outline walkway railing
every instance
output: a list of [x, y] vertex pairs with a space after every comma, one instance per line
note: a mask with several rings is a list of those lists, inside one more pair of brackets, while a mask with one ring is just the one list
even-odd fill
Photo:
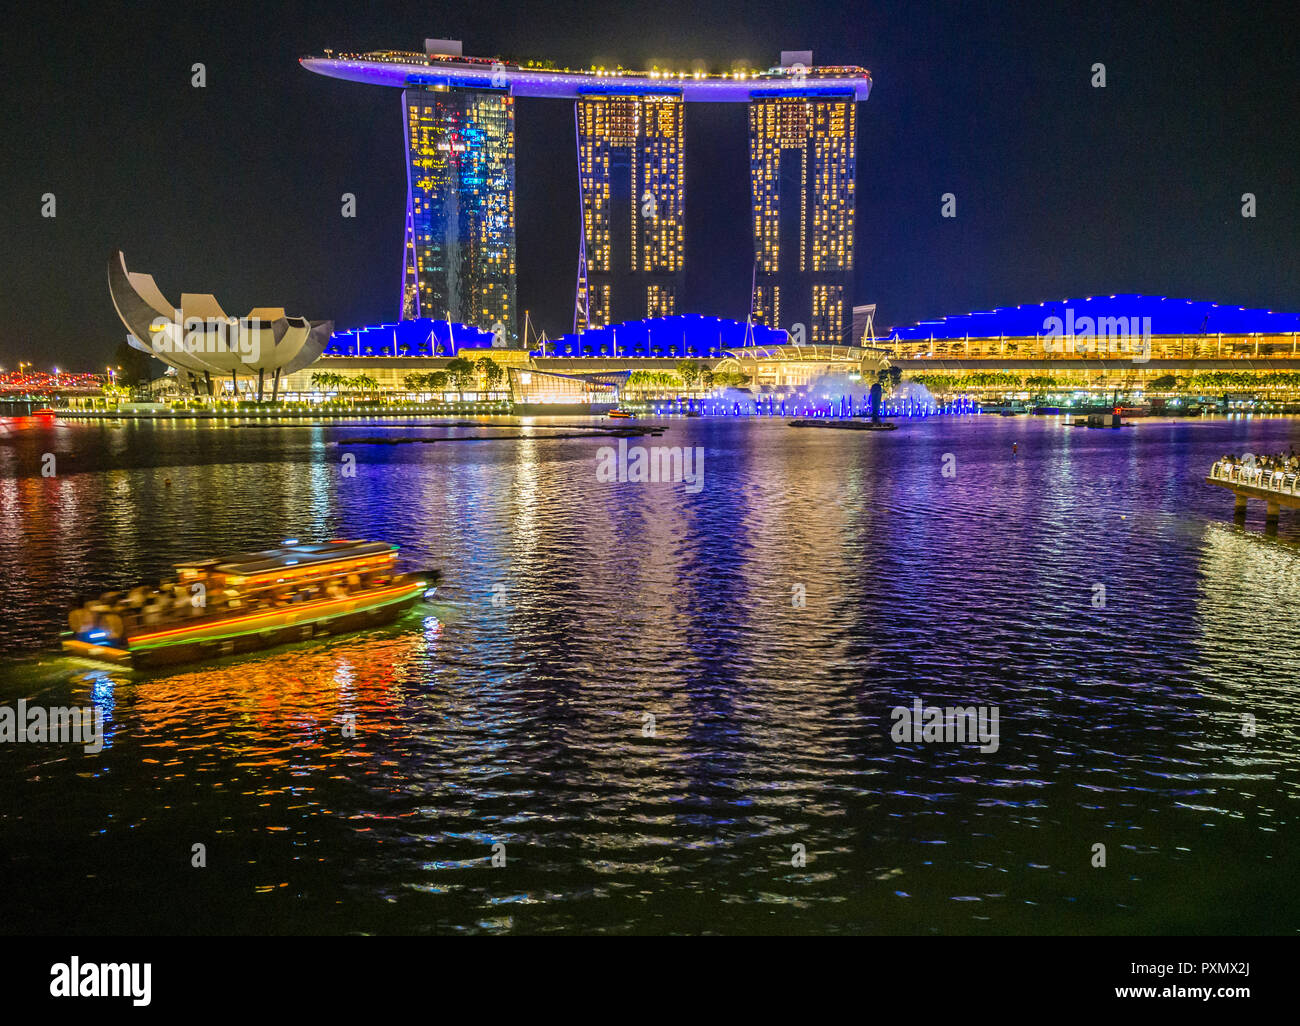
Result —
[[1291, 496], [1300, 496], [1300, 471], [1288, 470], [1267, 470], [1252, 464], [1219, 460], [1213, 464], [1209, 475], [1211, 479], [1231, 485], [1239, 485]]

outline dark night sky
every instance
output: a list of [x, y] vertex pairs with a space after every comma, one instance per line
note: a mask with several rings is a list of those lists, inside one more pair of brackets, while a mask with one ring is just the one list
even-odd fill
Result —
[[[655, 59], [727, 69], [738, 58], [767, 67], [782, 49], [813, 49], [816, 63], [861, 64], [874, 74], [872, 97], [859, 107], [857, 302], [877, 301], [881, 325], [1048, 298], [1128, 290], [1300, 310], [1300, 160], [1300, 7], [1218, 3], [962, 3], [951, 0], [755, 5], [696, 2], [444, 4], [322, 1], [234, 6], [201, 3], [21, 4], [1, 16], [5, 124], [0, 364], [24, 358], [87, 370], [104, 365], [124, 335], [107, 296], [104, 267], [111, 249], [122, 248], [132, 268], [152, 272], [166, 295], [212, 290], [231, 314], [265, 304], [350, 327], [396, 316], [405, 185], [399, 92], [318, 77], [298, 67], [297, 57], [325, 49], [421, 48], [425, 36], [462, 38], [468, 54], [646, 66]], [[570, 327], [578, 229], [572, 107], [567, 101], [519, 103], [517, 123], [519, 301], [552, 336]], [[744, 317], [749, 283], [748, 190], [744, 107], [692, 104], [687, 118], [688, 310]], [[958, 195], [957, 220], [938, 216], [944, 191]], [[358, 195], [358, 218], [340, 217], [342, 192]], [[1093, 62], [1106, 63], [1108, 88], [1090, 88]], [[207, 64], [207, 89], [189, 86], [194, 61]], [[1242, 219], [1240, 196], [1258, 196], [1258, 218]], [[57, 219], [40, 217], [40, 196], [57, 196]]]

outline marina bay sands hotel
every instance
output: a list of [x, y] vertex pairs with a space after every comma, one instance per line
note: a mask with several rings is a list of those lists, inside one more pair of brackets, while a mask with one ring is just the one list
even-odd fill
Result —
[[304, 57], [300, 64], [319, 75], [403, 89], [408, 183], [400, 317], [443, 318], [503, 334], [508, 344], [517, 340], [515, 212], [515, 97], [573, 99], [582, 230], [577, 261], [574, 330], [679, 313], [685, 277], [685, 105], [688, 101], [747, 103], [754, 254], [752, 320], [775, 328], [804, 323], [810, 343], [839, 343], [851, 327], [854, 248], [856, 103], [869, 97], [870, 73], [858, 67], [813, 67], [810, 52], [785, 52], [777, 67], [712, 74], [697, 70], [558, 69], [545, 62], [518, 63], [464, 56], [458, 41], [426, 40], [425, 53], [389, 51]]

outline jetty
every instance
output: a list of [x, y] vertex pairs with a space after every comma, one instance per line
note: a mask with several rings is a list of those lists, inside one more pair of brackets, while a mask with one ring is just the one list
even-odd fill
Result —
[[659, 426], [612, 428], [604, 430], [566, 431], [527, 434], [519, 433], [483, 435], [439, 436], [406, 436], [344, 437], [327, 443], [333, 445], [378, 445], [425, 444], [455, 442], [518, 440], [545, 441], [609, 437], [625, 439], [647, 436], [660, 437], [667, 428]]
[[1300, 471], [1284, 469], [1264, 469], [1249, 463], [1220, 460], [1214, 463], [1206, 479], [1207, 483], [1228, 489], [1235, 494], [1234, 514], [1238, 516], [1245, 516], [1249, 499], [1263, 500], [1266, 505], [1266, 522], [1278, 521], [1281, 506], [1300, 509]]
[[886, 421], [874, 422], [863, 420], [824, 419], [813, 418], [788, 421], [788, 426], [795, 427], [804, 427], [825, 428], [860, 431], [883, 431], [896, 430], [898, 425]]

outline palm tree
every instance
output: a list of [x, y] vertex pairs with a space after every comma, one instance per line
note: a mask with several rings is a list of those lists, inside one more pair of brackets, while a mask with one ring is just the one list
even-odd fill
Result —
[[351, 383], [367, 397], [373, 399], [379, 387], [379, 382], [375, 378], [368, 374], [361, 374], [352, 379]]
[[310, 381], [313, 388], [323, 391], [331, 389], [336, 389], [344, 383], [346, 379], [338, 373], [327, 371], [316, 371], [311, 376]]
[[470, 382], [475, 372], [474, 365], [467, 359], [458, 357], [449, 361], [445, 370], [449, 380], [457, 392], [458, 400], [463, 400], [463, 394], [466, 384]]
[[677, 361], [675, 367], [676, 373], [687, 389], [691, 388], [701, 375], [701, 367], [697, 361], [686, 359]]
[[409, 392], [420, 392], [426, 387], [428, 375], [419, 373], [408, 373], [402, 377], [402, 383], [405, 389]]
[[476, 361], [474, 366], [478, 373], [482, 375], [487, 392], [495, 391], [496, 387], [504, 376], [504, 369], [491, 358], [485, 356]]

